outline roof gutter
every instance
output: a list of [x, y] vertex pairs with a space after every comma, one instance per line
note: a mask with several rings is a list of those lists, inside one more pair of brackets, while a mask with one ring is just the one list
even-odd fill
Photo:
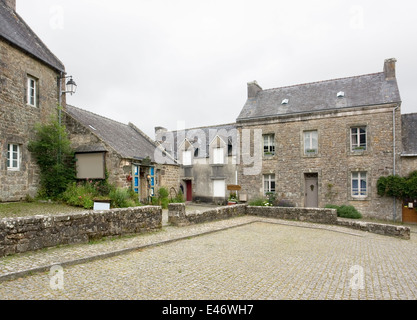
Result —
[[[399, 109], [400, 105], [399, 103], [397, 106], [393, 108], [393, 174], [395, 177], [396, 173], [396, 120], [395, 118], [397, 109]], [[396, 197], [394, 197], [393, 210], [393, 221], [396, 221], [397, 215], [396, 201]]]

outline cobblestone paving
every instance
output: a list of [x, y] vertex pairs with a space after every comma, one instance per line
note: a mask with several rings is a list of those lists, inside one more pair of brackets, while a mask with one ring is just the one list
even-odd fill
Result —
[[[237, 299], [264, 300], [269, 299], [302, 300], [327, 299], [334, 300], [355, 299], [381, 300], [390, 299], [417, 300], [417, 235], [413, 232], [411, 240], [407, 241], [339, 227], [252, 217], [243, 217], [182, 228], [165, 227], [163, 231], [151, 234], [90, 245], [71, 246], [0, 259], [0, 269], [4, 276], [13, 271], [92, 256], [125, 248], [132, 248], [132, 252], [71, 266], [64, 266], [59, 283], [64, 286], [54, 291], [54, 277], [48, 271], [0, 283], [0, 299], [118, 299], [163, 300]], [[362, 275], [359, 271], [363, 271], [363, 282], [357, 281]], [[162, 243], [173, 239], [182, 239], [174, 242]], [[143, 247], [150, 244], [155, 246]]]

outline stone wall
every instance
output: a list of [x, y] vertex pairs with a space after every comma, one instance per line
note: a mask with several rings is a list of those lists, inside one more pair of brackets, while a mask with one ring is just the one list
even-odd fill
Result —
[[[57, 116], [58, 92], [57, 80], [59, 73], [44, 64], [15, 48], [4, 41], [0, 39], [0, 168], [0, 201], [20, 201], [28, 195], [34, 197], [37, 193], [39, 182], [39, 168], [27, 148], [28, 142], [34, 138], [34, 128], [36, 123], [47, 123], [52, 115]], [[20, 168], [14, 171], [7, 169], [7, 152], [8, 144], [15, 144], [20, 146]], [[34, 107], [27, 104], [27, 75], [38, 79], [38, 105]]]
[[0, 220], [0, 257], [17, 253], [21, 253], [59, 245], [83, 243], [93, 240], [111, 236], [118, 236], [148, 232], [162, 228], [162, 209], [159, 207], [148, 206], [144, 207], [139, 207], [123, 209], [114, 209], [107, 211], [91, 211], [66, 215], [50, 216], [39, 216], [19, 218], [6, 218]]
[[262, 207], [248, 206], [246, 209], [246, 214], [249, 215], [288, 220], [300, 221], [327, 224], [337, 224], [337, 211], [333, 209], [323, 209], [301, 208], [268, 207]]
[[228, 219], [233, 217], [242, 216], [246, 214], [246, 205], [236, 205], [232, 206], [220, 207], [213, 209], [205, 211], [201, 213], [198, 212], [186, 213], [185, 204], [169, 204], [168, 221], [171, 224], [177, 226], [182, 226], [207, 222], [218, 220]]
[[410, 238], [410, 232], [411, 232], [410, 228], [402, 226], [391, 225], [376, 223], [358, 221], [346, 219], [342, 219], [338, 218], [337, 225], [338, 225], [354, 229], [373, 233], [388, 236], [397, 237], [402, 239], [409, 240]]

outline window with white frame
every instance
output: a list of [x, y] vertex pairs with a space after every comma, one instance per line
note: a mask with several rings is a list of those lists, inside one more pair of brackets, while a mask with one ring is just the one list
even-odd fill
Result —
[[37, 99], [38, 83], [37, 79], [34, 78], [30, 76], [28, 76], [27, 81], [27, 103], [28, 105], [36, 107], [38, 103]]
[[273, 174], [263, 175], [264, 185], [264, 193], [265, 195], [268, 193], [274, 193], [275, 191], [275, 175]]
[[367, 150], [367, 128], [365, 127], [352, 127], [351, 130], [351, 150], [354, 151], [363, 151]]
[[273, 134], [266, 134], [268, 135], [263, 135], [264, 145], [264, 155], [268, 156], [269, 155], [275, 155], [275, 135]]
[[222, 148], [214, 148], [213, 151], [213, 164], [224, 164], [224, 149]]
[[20, 163], [20, 149], [19, 145], [15, 144], [8, 144], [7, 161], [7, 169], [16, 171], [19, 170], [20, 166], [19, 161]]
[[315, 129], [315, 131], [305, 131], [304, 134], [304, 154], [307, 155], [314, 155], [318, 153], [318, 133]]
[[191, 151], [183, 151], [183, 166], [191, 166], [192, 164], [192, 155]]
[[352, 197], [357, 197], [357, 198], [361, 197], [365, 197], [369, 194], [368, 193], [367, 172], [352, 172], [352, 178], [351, 187]]

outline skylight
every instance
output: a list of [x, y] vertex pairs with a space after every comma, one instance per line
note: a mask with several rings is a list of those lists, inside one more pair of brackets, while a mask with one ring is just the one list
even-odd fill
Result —
[[337, 93], [337, 96], [338, 98], [345, 97], [345, 92], [341, 91]]
[[281, 101], [283, 102], [280, 104], [285, 105], [289, 103], [289, 99], [285, 99]]

